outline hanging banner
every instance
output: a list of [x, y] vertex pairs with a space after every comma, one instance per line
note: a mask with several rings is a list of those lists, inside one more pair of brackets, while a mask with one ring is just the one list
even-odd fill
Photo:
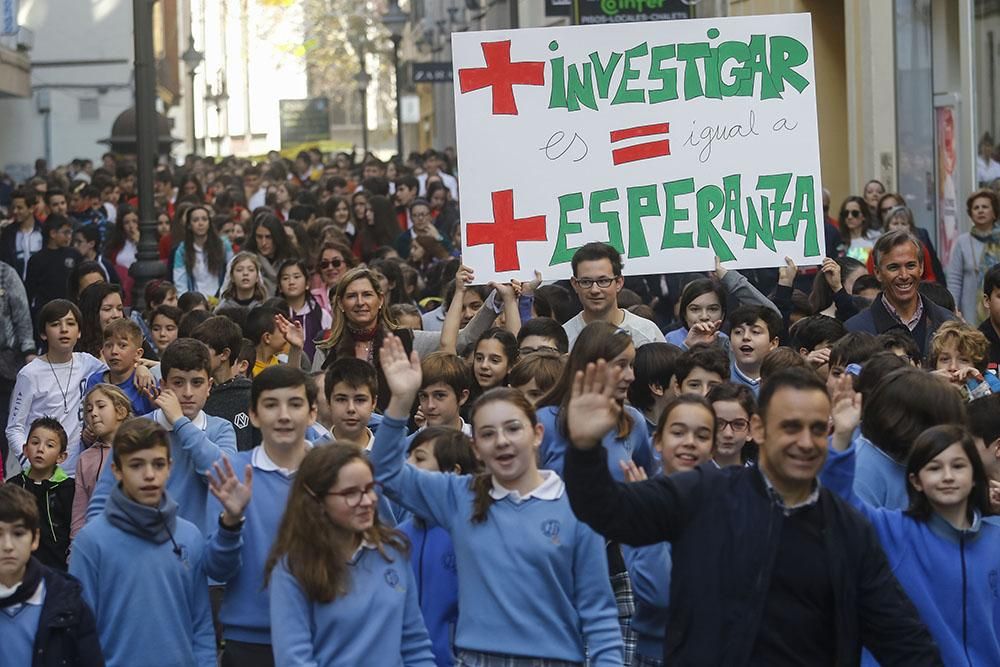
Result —
[[[937, 229], [938, 235], [937, 244], [938, 254], [943, 265], [947, 266], [955, 240], [959, 234], [958, 225], [958, 210], [956, 181], [957, 175], [957, 158], [955, 148], [955, 110], [952, 105], [936, 106], [937, 178], [938, 218]], [[975, 315], [966, 313], [966, 318]]]
[[628, 275], [711, 270], [717, 255], [729, 269], [783, 266], [786, 255], [802, 266], [821, 263], [824, 235], [811, 27], [809, 14], [779, 15], [594, 26], [578, 26], [453, 34], [458, 151], [462, 158], [463, 261], [476, 270], [477, 281], [529, 278], [537, 268], [547, 280], [570, 277], [573, 251], [588, 241], [610, 242], [623, 254]]

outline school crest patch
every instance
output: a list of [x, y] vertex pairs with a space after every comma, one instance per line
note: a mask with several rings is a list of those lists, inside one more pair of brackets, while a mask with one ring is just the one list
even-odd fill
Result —
[[397, 591], [401, 591], [404, 590], [400, 583], [400, 579], [399, 575], [394, 568], [388, 568], [384, 574], [385, 581], [389, 587]]
[[559, 520], [547, 520], [541, 523], [541, 532], [552, 541], [553, 544], [559, 544], [559, 535], [561, 527]]

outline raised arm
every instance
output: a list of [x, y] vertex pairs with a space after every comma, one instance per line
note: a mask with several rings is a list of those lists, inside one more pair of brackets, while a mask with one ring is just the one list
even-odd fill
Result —
[[607, 467], [606, 452], [600, 445], [602, 437], [615, 425], [621, 407], [612, 398], [621, 370], [609, 370], [606, 361], [602, 360], [577, 373], [573, 384], [568, 417], [569, 433], [571, 444], [566, 453], [564, 477], [572, 509], [577, 517], [608, 539], [632, 545], [644, 545], [673, 539], [679, 534], [690, 512], [688, 499], [699, 487], [700, 471], [687, 478], [685, 487], [666, 477], [626, 485], [614, 482]]
[[716, 274], [726, 291], [739, 301], [741, 305], [750, 304], [765, 306], [779, 314], [782, 314], [775, 304], [750, 283], [748, 279], [735, 270], [730, 270], [723, 267], [720, 260], [716, 257]]
[[452, 354], [457, 354], [457, 342], [461, 325], [462, 306], [465, 293], [474, 276], [471, 270], [463, 264], [456, 273], [454, 294], [452, 300], [447, 309], [440, 333], [440, 339], [439, 350]]

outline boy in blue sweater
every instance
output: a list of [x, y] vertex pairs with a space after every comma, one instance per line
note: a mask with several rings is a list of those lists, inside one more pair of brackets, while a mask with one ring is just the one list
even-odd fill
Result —
[[97, 635], [93, 613], [82, 598], [79, 581], [70, 576], [42, 565], [31, 553], [38, 548], [40, 539], [40, 517], [35, 500], [29, 493], [13, 484], [0, 485], [0, 636], [2, 640], [3, 664], [15, 666], [70, 664], [80, 667], [102, 667], [104, 663]]
[[748, 306], [738, 307], [730, 316], [731, 327], [730, 336], [732, 361], [731, 372], [732, 381], [748, 386], [756, 397], [760, 390], [760, 370], [764, 357], [779, 345], [779, 337], [784, 328], [781, 316], [766, 306]]
[[[221, 661], [222, 667], [272, 667], [274, 663], [271, 645], [268, 590], [264, 588], [264, 570], [268, 555], [275, 540], [295, 473], [311, 447], [304, 432], [316, 415], [317, 392], [314, 382], [302, 371], [287, 365], [268, 367], [254, 378], [251, 388], [250, 421], [262, 434], [261, 446], [235, 454], [234, 463], [237, 470], [252, 469], [256, 496], [246, 508], [243, 528], [244, 546], [241, 553], [242, 565], [223, 573], [213, 573], [225, 586], [225, 594], [219, 614], [225, 645]], [[210, 516], [217, 512], [218, 502], [210, 500]]]
[[[207, 572], [233, 565], [223, 560], [214, 566], [207, 560], [217, 554], [238, 554], [239, 532], [220, 529], [212, 540], [222, 546], [209, 551], [198, 527], [180, 517], [177, 504], [167, 492], [173, 462], [171, 442], [166, 430], [151, 419], [138, 418], [122, 424], [114, 438], [111, 471], [116, 482], [106, 500], [102, 514], [89, 521], [76, 537], [70, 571], [82, 582], [84, 598], [94, 610], [101, 643], [108, 667], [193, 665], [211, 667], [216, 665], [215, 639], [209, 602]], [[218, 522], [224, 527], [240, 525], [239, 503], [227, 498], [234, 485], [224, 479], [217, 490], [226, 500], [227, 509]], [[244, 490], [243, 501], [248, 500], [248, 490]]]
[[133, 415], [144, 415], [153, 411], [155, 406], [148, 396], [140, 391], [135, 382], [136, 369], [143, 354], [143, 333], [137, 324], [128, 319], [120, 318], [109, 323], [103, 331], [102, 355], [108, 367], [107, 371], [102, 370], [92, 374], [88, 379], [84, 394], [93, 387], [103, 382], [115, 385], [124, 392], [131, 402]]
[[[166, 489], [177, 502], [179, 516], [195, 524], [206, 534], [207, 524], [206, 505], [208, 490], [206, 476], [224, 456], [233, 457], [236, 453], [236, 437], [232, 424], [220, 418], [207, 415], [203, 411], [211, 386], [211, 364], [209, 350], [205, 344], [190, 338], [181, 338], [170, 345], [161, 357], [162, 388], [155, 402], [158, 408], [148, 416], [168, 432], [173, 463]], [[101, 474], [86, 514], [88, 521], [101, 514], [114, 485], [113, 476]]]

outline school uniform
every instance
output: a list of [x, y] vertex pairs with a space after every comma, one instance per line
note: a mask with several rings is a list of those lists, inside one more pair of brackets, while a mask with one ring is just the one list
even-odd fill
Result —
[[277, 665], [314, 665], [328, 667], [356, 667], [360, 665], [435, 667], [430, 641], [420, 613], [413, 574], [404, 555], [391, 547], [385, 547], [388, 560], [371, 544], [364, 542], [349, 560], [350, 585], [347, 592], [327, 604], [309, 600], [296, 577], [289, 571], [286, 558], [282, 558], [273, 571], [270, 584], [270, 614], [275, 661]]
[[198, 527], [180, 517], [177, 504], [166, 493], [157, 509], [131, 501], [117, 484], [113, 489], [101, 514], [88, 522], [75, 539], [70, 572], [81, 581], [84, 598], [94, 611], [101, 643], [108, 667], [162, 667], [181, 665], [216, 667], [215, 641], [205, 566], [205, 541]]
[[398, 527], [408, 538], [411, 544], [410, 563], [415, 575], [419, 604], [432, 644], [432, 649], [437, 667], [450, 667], [454, 665], [452, 638], [458, 616], [458, 582], [454, 547], [447, 531], [439, 525], [412, 519], [403, 523]]
[[[860, 511], [872, 524], [887, 555], [894, 575], [917, 609], [939, 649], [945, 665], [1000, 665], [1000, 631], [996, 625], [1000, 614], [997, 573], [1000, 568], [1000, 526], [983, 521], [977, 511], [971, 526], [965, 530], [958, 530], [935, 512], [928, 521], [917, 520], [898, 510], [874, 507], [860, 498], [853, 490], [857, 450], [853, 445], [843, 452], [831, 449], [822, 479], [825, 485]], [[861, 662], [865, 665], [877, 665], [873, 657], [867, 653]]]
[[31, 493], [35, 498], [38, 506], [40, 522], [40, 540], [38, 549], [35, 554], [42, 564], [55, 569], [65, 571], [70, 545], [70, 534], [75, 486], [74, 482], [58, 464], [48, 479], [37, 481], [29, 478], [30, 466], [20, 473], [8, 479], [7, 483], [15, 484]]
[[910, 505], [907, 487], [906, 465], [896, 461], [861, 434], [860, 429], [855, 432], [852, 442], [855, 448], [858, 466], [853, 485], [854, 492], [870, 506], [904, 510]]
[[474, 493], [470, 487], [471, 476], [425, 472], [404, 463], [402, 455], [406, 422], [386, 416], [377, 433], [371, 456], [378, 481], [383, 484], [387, 494], [416, 515], [437, 523], [451, 534], [454, 546], [461, 613], [454, 638], [460, 665], [495, 664], [582, 664], [587, 656], [593, 666], [622, 665], [623, 650], [614, 597], [610, 586], [604, 540], [574, 517], [560, 477], [552, 471], [542, 471], [545, 483], [524, 497], [495, 485], [490, 494], [494, 501], [484, 522], [472, 522]]
[[105, 664], [98, 639], [93, 612], [82, 599], [80, 583], [70, 575], [48, 568], [33, 557], [29, 560], [22, 582], [10, 590], [0, 584], [0, 647], [5, 665], [30, 667], [55, 667], [65, 665], [80, 667], [101, 667]]
[[[213, 464], [221, 461], [224, 456], [233, 457], [236, 453], [236, 438], [233, 425], [220, 418], [207, 415], [202, 411], [192, 420], [183, 416], [171, 426], [159, 409], [147, 416], [168, 431], [172, 461], [172, 468], [167, 482], [166, 491], [179, 505], [178, 516], [196, 525], [206, 534], [213, 527], [206, 515], [208, 488], [206, 477], [212, 469]], [[87, 516], [88, 522], [102, 513], [108, 498], [116, 484], [112, 474], [106, 472], [101, 474], [88, 507]], [[110, 458], [105, 463], [105, 468], [110, 467]]]
[[129, 400], [134, 415], [145, 415], [152, 412], [156, 409], [155, 403], [145, 394], [141, 392], [135, 384], [135, 371], [133, 371], [123, 383], [113, 383], [108, 376], [111, 372], [103, 370], [91, 375], [88, 379], [83, 394], [85, 395], [95, 386], [102, 383], [112, 384], [121, 390]]
[[635, 611], [630, 625], [636, 636], [635, 658], [632, 663], [633, 667], [662, 667], [666, 627], [669, 616], [670, 584], [672, 571], [671, 548], [668, 542], [638, 547], [621, 546], [621, 548], [635, 597]]
[[[618, 436], [617, 426], [602, 438], [602, 445], [608, 453], [608, 466], [612, 476], [618, 481], [624, 481], [624, 475], [618, 463], [633, 461], [651, 476], [656, 474], [655, 456], [651, 444], [651, 437], [646, 425], [645, 416], [632, 406], [625, 405], [623, 408], [632, 421], [632, 427], [628, 436], [623, 438]], [[562, 475], [566, 450], [571, 446], [568, 439], [559, 429], [559, 406], [545, 406], [537, 410], [538, 422], [544, 426], [543, 438], [540, 447], [540, 467]]]

